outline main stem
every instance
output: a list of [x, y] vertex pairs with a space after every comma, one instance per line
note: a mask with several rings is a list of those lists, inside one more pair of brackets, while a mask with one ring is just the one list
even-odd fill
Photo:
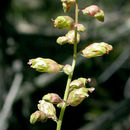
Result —
[[[65, 91], [64, 96], [64, 101], [67, 101], [68, 96], [69, 92], [69, 89], [72, 78], [76, 63], [77, 55], [77, 27], [75, 27], [75, 32], [74, 47], [73, 59], [72, 64], [72, 73], [69, 74], [67, 82]], [[60, 114], [59, 119], [57, 123], [57, 129], [55, 130], [61, 130], [61, 127], [64, 114], [65, 110], [67, 106], [66, 104], [62, 106]], [[79, 12], [78, 7], [78, 0], [76, 0], [75, 7], [75, 23], [78, 24], [78, 10]]]

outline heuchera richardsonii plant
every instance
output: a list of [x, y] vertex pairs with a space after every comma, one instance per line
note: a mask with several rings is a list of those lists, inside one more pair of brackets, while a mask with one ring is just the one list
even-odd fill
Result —
[[[107, 43], [103, 42], [95, 42], [86, 47], [82, 50], [78, 52], [77, 51], [77, 45], [80, 41], [80, 32], [84, 32], [86, 29], [84, 25], [80, 23], [78, 23], [78, 16], [79, 10], [83, 15], [92, 17], [97, 19], [98, 21], [103, 22], [104, 20], [104, 12], [96, 5], [92, 5], [82, 8], [84, 9], [79, 9], [78, 4], [78, 0], [61, 0], [64, 12], [68, 13], [71, 7], [75, 5], [75, 20], [69, 16], [65, 15], [66, 16], [59, 16], [53, 20], [54, 26], [55, 27], [59, 29], [64, 29], [68, 30], [67, 34], [63, 35], [65, 36], [60, 36], [56, 41], [59, 45], [70, 44], [74, 48], [73, 52], [73, 56], [72, 65], [66, 64], [67, 65], [62, 65], [51, 59], [46, 58], [42, 58], [40, 57], [29, 60], [28, 64], [37, 71], [40, 72], [57, 73], [62, 72], [69, 76], [68, 77], [66, 85], [66, 87], [63, 99], [57, 94], [55, 93], [49, 93], [43, 96], [41, 100], [39, 101], [38, 106], [38, 110], [35, 111], [30, 117], [30, 123], [33, 124], [40, 121], [43, 122], [48, 121], [46, 120], [50, 118], [57, 123], [57, 127], [56, 130], [61, 130], [61, 127], [64, 114], [66, 107], [71, 106], [75, 107], [76, 106], [80, 104], [84, 99], [89, 97], [89, 94], [93, 92], [96, 89], [92, 88], [87, 88], [86, 85], [88, 82], [92, 82], [90, 78], [87, 78], [81, 77], [72, 81], [74, 71], [76, 63], [77, 57], [80, 55], [86, 58], [91, 58], [104, 55], [104, 54], [108, 54], [112, 49], [112, 46]], [[58, 119], [56, 112], [56, 107], [61, 109], [61, 110], [60, 114]]]

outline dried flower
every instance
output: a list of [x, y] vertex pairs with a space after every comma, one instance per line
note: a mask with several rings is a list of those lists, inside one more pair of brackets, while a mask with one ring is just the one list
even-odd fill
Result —
[[84, 57], [89, 58], [100, 56], [104, 54], [108, 54], [112, 49], [112, 46], [106, 43], [102, 42], [100, 43], [94, 43], [85, 48], [82, 52]]
[[58, 73], [63, 67], [63, 66], [54, 61], [54, 60], [42, 58], [39, 57], [39, 58], [29, 60], [28, 64], [32, 66], [29, 67], [36, 69], [36, 71], [43, 72], [54, 73]]

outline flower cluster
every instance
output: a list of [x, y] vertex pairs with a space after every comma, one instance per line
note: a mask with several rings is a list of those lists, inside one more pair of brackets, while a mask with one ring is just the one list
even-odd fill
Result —
[[53, 120], [57, 122], [58, 118], [56, 116], [56, 110], [54, 105], [57, 105], [57, 107], [61, 108], [62, 106], [66, 104], [67, 106], [71, 105], [69, 106], [76, 106], [80, 104], [85, 98], [89, 97], [89, 92], [91, 93], [96, 89], [92, 88], [86, 88], [86, 83], [91, 81], [90, 80], [88, 77], [88, 79], [84, 78], [79, 78], [77, 79], [72, 81], [70, 85], [70, 88], [68, 97], [67, 101], [65, 101], [62, 99], [61, 98], [58, 94], [54, 93], [49, 93], [43, 96], [42, 98], [43, 99], [39, 101], [38, 106], [38, 110], [33, 113], [30, 117], [30, 123], [33, 124], [40, 121], [43, 122], [47, 121], [47, 119], [51, 118]]
[[[89, 94], [93, 92], [96, 88], [90, 88], [86, 87], [86, 84], [92, 80], [88, 78], [81, 77], [72, 81], [72, 78], [76, 62], [77, 57], [79, 53], [77, 53], [77, 45], [80, 41], [80, 33], [85, 31], [86, 29], [84, 25], [79, 23], [78, 22], [78, 15], [77, 14], [75, 20], [75, 22], [70, 16], [64, 15], [66, 16], [59, 16], [53, 20], [54, 26], [55, 27], [59, 29], [65, 29], [69, 31], [63, 36], [58, 37], [56, 41], [59, 45], [63, 45], [67, 43], [72, 45], [73, 47], [74, 45], [74, 52], [72, 65], [66, 64], [67, 65], [62, 65], [51, 59], [47, 58], [43, 58], [39, 57], [34, 59], [29, 60], [28, 64], [29, 64], [31, 68], [35, 69], [36, 71], [41, 72], [55, 73], [64, 72], [68, 77], [64, 98], [62, 99], [58, 94], [54, 93], [49, 93], [43, 96], [42, 100], [39, 101], [38, 106], [38, 110], [31, 115], [30, 118], [30, 122], [33, 124], [40, 121], [43, 122], [50, 118], [56, 122], [57, 122], [58, 129], [56, 130], [60, 130], [63, 116], [65, 109], [68, 106], [74, 106], [72, 107], [79, 105], [85, 98], [89, 97]], [[61, 0], [64, 12], [66, 13], [69, 12], [70, 8], [76, 4], [76, 14], [80, 11], [81, 11], [83, 15], [91, 16], [97, 19], [98, 21], [103, 22], [104, 20], [104, 14], [103, 10], [98, 7], [97, 5], [93, 5], [85, 7], [84, 9], [78, 9], [78, 0]], [[93, 43], [89, 45], [79, 52], [82, 54], [80, 55], [86, 58], [91, 58], [104, 55], [105, 54], [107, 54], [112, 50], [112, 46], [107, 43], [103, 42], [99, 42], [101, 43]], [[56, 104], [58, 108], [61, 108], [61, 112], [58, 120], [58, 117], [57, 119], [55, 106]]]
[[70, 85], [70, 90], [68, 98], [67, 103], [72, 106], [76, 106], [80, 104], [85, 98], [89, 97], [89, 91], [91, 93], [96, 89], [94, 88], [86, 88], [86, 83], [91, 81], [89, 77], [88, 79], [82, 77], [80, 78], [79, 78], [75, 80], [72, 81]]

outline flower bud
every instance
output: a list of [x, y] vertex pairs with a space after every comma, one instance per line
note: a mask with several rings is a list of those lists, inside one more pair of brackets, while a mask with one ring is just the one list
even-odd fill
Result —
[[62, 100], [59, 96], [59, 95], [54, 93], [51, 93], [44, 95], [42, 99], [46, 101], [47, 102], [54, 103], [52, 104], [57, 104], [63, 101]]
[[83, 24], [75, 24], [75, 27], [77, 27], [77, 30], [80, 32], [84, 32], [86, 29]]
[[104, 54], [108, 54], [110, 50], [111, 51], [112, 50], [112, 46], [106, 43], [102, 42], [100, 43], [94, 43], [90, 45], [83, 50], [82, 51], [84, 57], [89, 58], [100, 56]]
[[73, 80], [70, 84], [70, 88], [79, 88], [84, 87], [84, 84], [81, 82], [83, 81], [81, 81], [77, 79], [78, 80]]
[[64, 12], [67, 13], [72, 6], [74, 5], [75, 1], [76, 0], [61, 0]]
[[47, 117], [46, 119], [46, 114], [44, 112], [40, 111], [37, 111], [33, 113], [30, 117], [30, 123], [33, 124], [39, 121], [43, 121], [42, 122], [46, 121]]
[[87, 88], [82, 88], [84, 87], [78, 89], [74, 89], [73, 91], [71, 91], [68, 97], [67, 103], [71, 105], [72, 106], [76, 106], [80, 104], [84, 99], [84, 98], [89, 96], [88, 93]]
[[68, 64], [66, 64], [63, 68], [64, 73], [68, 75], [71, 73], [72, 73], [72, 66]]
[[64, 36], [60, 37], [59, 37], [56, 42], [61, 45], [65, 44], [66, 42], [67, 44], [68, 38]]
[[82, 82], [84, 87], [86, 84], [90, 79], [84, 78], [80, 77], [82, 78], [78, 78], [78, 80]]
[[56, 112], [56, 110], [53, 104], [45, 101], [46, 100], [40, 100], [38, 105], [38, 109], [46, 114], [47, 118], [51, 118], [55, 121], [57, 121]]
[[103, 10], [100, 10], [100, 12], [96, 14], [95, 15], [94, 17], [101, 22], [104, 22], [104, 14]]
[[70, 84], [70, 91], [76, 88], [78, 88], [85, 87], [85, 86], [88, 81], [88, 79], [84, 78], [79, 78], [75, 80], [73, 80]]
[[82, 10], [83, 14], [90, 16], [92, 16], [99, 20], [99, 21], [103, 22], [104, 20], [104, 14], [103, 10], [102, 10], [96, 5], [93, 5], [89, 6]]
[[83, 88], [75, 89], [69, 93], [69, 94], [68, 98], [67, 103], [72, 106], [76, 106], [80, 104], [85, 98], [85, 97], [89, 97], [89, 96], [88, 92], [92, 92], [96, 89], [92, 88], [87, 88], [81, 87]]
[[[75, 36], [75, 32], [76, 31], [72, 30], [70, 31], [65, 35], [68, 39], [68, 43], [70, 44], [74, 44]], [[77, 34], [77, 42], [78, 44], [80, 40], [80, 36], [78, 32]]]
[[67, 16], [58, 16], [54, 21], [54, 26], [60, 29], [66, 29], [70, 30], [73, 29], [74, 25], [74, 21], [71, 17]]
[[57, 73], [61, 70], [59, 69], [62, 69], [63, 66], [55, 62], [54, 60], [42, 58], [39, 57], [39, 58], [29, 60], [28, 64], [32, 66], [29, 67], [36, 69], [36, 71], [43, 72], [53, 73]]

